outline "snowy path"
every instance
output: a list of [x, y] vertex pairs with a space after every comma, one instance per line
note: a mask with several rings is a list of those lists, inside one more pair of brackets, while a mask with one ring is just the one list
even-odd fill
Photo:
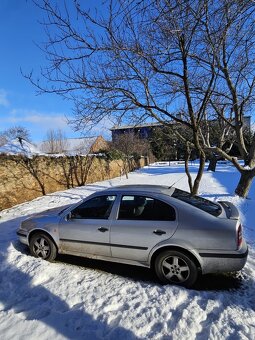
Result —
[[33, 213], [79, 200], [83, 196], [112, 185], [131, 183], [172, 184], [183, 189], [187, 189], [187, 182], [182, 166], [165, 166], [151, 166], [131, 174], [129, 179], [116, 179], [46, 196], [1, 212], [0, 227], [0, 338], [4, 340], [11, 339], [68, 339], [214, 339], [255, 339], [255, 228], [254, 224], [255, 210], [255, 187], [251, 191], [251, 200], [243, 200], [231, 195], [238, 176], [232, 167], [221, 166], [215, 174], [205, 173], [200, 190], [202, 195], [213, 200], [221, 199], [230, 200], [241, 209], [246, 238], [250, 246], [250, 254], [247, 265], [239, 276], [219, 275], [210, 275], [202, 279], [193, 291], [173, 286], [161, 286], [147, 269], [71, 257], [61, 257], [56, 263], [48, 263], [27, 255], [27, 250], [17, 242], [15, 232], [21, 220]]

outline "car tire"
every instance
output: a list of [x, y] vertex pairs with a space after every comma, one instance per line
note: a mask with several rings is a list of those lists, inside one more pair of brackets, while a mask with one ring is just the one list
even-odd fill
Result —
[[49, 261], [54, 261], [57, 255], [57, 250], [56, 246], [49, 236], [43, 233], [35, 233], [31, 238], [29, 245], [30, 251], [33, 256]]
[[173, 284], [189, 288], [193, 286], [197, 279], [198, 275], [198, 269], [196, 265], [190, 257], [183, 253], [178, 251], [172, 250], [174, 251], [168, 250], [163, 252], [158, 255], [155, 261], [155, 271], [157, 276], [162, 283], [167, 284]]

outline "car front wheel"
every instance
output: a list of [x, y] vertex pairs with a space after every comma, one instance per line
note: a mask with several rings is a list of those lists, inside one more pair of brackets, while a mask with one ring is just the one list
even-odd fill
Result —
[[57, 249], [53, 241], [46, 235], [42, 233], [38, 233], [34, 235], [33, 235], [30, 241], [29, 247], [30, 251], [33, 256], [41, 258], [45, 260], [52, 261], [56, 258], [57, 253]]
[[155, 264], [155, 270], [158, 277], [162, 283], [168, 283], [183, 286], [188, 288], [193, 286], [197, 279], [198, 275], [198, 271], [197, 267], [193, 261], [189, 257], [183, 253], [178, 251], [172, 251], [168, 250], [159, 254], [156, 259]]

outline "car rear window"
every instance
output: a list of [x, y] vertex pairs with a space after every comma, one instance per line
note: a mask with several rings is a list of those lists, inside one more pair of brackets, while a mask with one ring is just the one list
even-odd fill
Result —
[[175, 189], [171, 196], [182, 201], [187, 203], [204, 211], [214, 216], [218, 216], [220, 215], [222, 210], [220, 206], [216, 203], [214, 203], [208, 200], [198, 196], [193, 196], [189, 193], [179, 189]]

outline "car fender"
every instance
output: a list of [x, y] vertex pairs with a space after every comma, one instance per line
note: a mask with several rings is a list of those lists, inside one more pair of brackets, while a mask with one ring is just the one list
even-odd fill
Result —
[[50, 225], [48, 226], [44, 226], [44, 228], [42, 228], [38, 227], [30, 230], [28, 236], [27, 235], [28, 240], [28, 242], [33, 234], [42, 232], [48, 235], [54, 242], [58, 249], [59, 245], [59, 234], [58, 229], [56, 225]]
[[165, 251], [163, 250], [172, 248], [175, 249], [179, 248], [181, 252], [181, 250], [182, 250], [187, 253], [187, 252], [191, 254], [197, 261], [200, 267], [202, 268], [203, 262], [203, 261], [198, 252], [194, 247], [189, 241], [183, 241], [185, 240], [170, 238], [172, 239], [165, 240], [159, 243], [154, 247], [151, 250], [149, 254], [148, 262], [151, 263], [155, 254], [159, 252], [160, 250]]

